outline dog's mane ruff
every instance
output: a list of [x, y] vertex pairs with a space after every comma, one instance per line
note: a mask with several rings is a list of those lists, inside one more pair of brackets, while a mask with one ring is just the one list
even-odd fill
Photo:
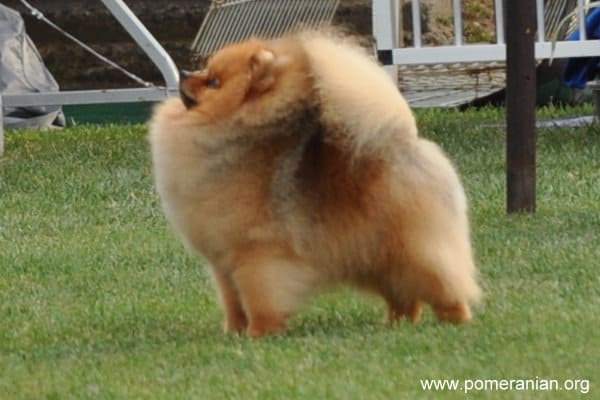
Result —
[[259, 101], [247, 101], [240, 115], [241, 123], [246, 127], [260, 127], [266, 120], [271, 124], [283, 126], [291, 119], [296, 118], [304, 113], [304, 109], [312, 108], [314, 101], [312, 90], [312, 78], [309, 71], [304, 50], [297, 42], [286, 38], [270, 41], [257, 38], [256, 41], [263, 43], [263, 47], [273, 52], [275, 58], [274, 65], [271, 72], [275, 77], [274, 87], [259, 96]]
[[297, 35], [306, 52], [313, 77], [316, 94], [319, 98], [324, 125], [337, 127], [335, 135], [326, 139], [339, 142], [343, 146], [350, 149], [355, 156], [373, 156], [387, 159], [390, 155], [390, 149], [396, 148], [400, 142], [416, 140], [418, 134], [415, 119], [407, 103], [387, 73], [355, 40], [335, 31], [307, 31]]

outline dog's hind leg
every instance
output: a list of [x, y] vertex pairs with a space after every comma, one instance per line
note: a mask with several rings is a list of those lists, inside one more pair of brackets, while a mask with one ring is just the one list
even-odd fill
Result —
[[432, 306], [438, 320], [443, 322], [460, 323], [467, 322], [472, 319], [472, 316], [469, 305], [463, 302], [458, 302], [449, 305], [445, 304], [433, 304]]
[[438, 242], [419, 254], [418, 258], [413, 258], [408, 284], [413, 288], [419, 297], [432, 306], [438, 320], [445, 322], [458, 323], [469, 322], [472, 317], [469, 303], [477, 302], [481, 293], [476, 281], [474, 269], [470, 253], [465, 246], [452, 246], [452, 239], [443, 244]]

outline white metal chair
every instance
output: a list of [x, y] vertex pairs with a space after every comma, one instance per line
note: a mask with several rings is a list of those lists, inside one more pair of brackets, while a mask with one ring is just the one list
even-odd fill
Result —
[[253, 36], [268, 38], [276, 37], [295, 29], [308, 28], [314, 28], [331, 22], [339, 4], [339, 0], [294, 0], [290, 1], [278, 0], [213, 0], [206, 16], [200, 28], [192, 45], [192, 50], [201, 57], [206, 57], [227, 44], [243, 40]]

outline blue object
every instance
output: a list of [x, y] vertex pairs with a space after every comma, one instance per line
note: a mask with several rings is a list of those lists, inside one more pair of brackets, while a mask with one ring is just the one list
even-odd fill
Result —
[[[568, 60], [564, 72], [564, 80], [567, 87], [582, 89], [586, 87], [587, 82], [595, 79], [600, 68], [600, 56], [596, 57], [589, 57], [573, 58]], [[587, 16], [585, 23], [585, 27], [587, 35], [587, 39], [600, 39], [600, 8], [596, 8]], [[567, 38], [567, 40], [579, 40], [580, 34], [578, 30]]]

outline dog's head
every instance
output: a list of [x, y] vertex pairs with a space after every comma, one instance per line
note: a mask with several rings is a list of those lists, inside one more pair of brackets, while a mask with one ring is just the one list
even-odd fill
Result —
[[299, 95], [298, 90], [306, 86], [308, 75], [303, 56], [292, 46], [254, 39], [224, 48], [211, 57], [205, 70], [190, 72], [181, 72], [179, 85], [180, 97], [188, 112], [197, 114], [205, 123], [213, 123], [229, 119], [241, 113], [267, 119], [268, 109], [277, 109], [279, 104], [291, 101]]

